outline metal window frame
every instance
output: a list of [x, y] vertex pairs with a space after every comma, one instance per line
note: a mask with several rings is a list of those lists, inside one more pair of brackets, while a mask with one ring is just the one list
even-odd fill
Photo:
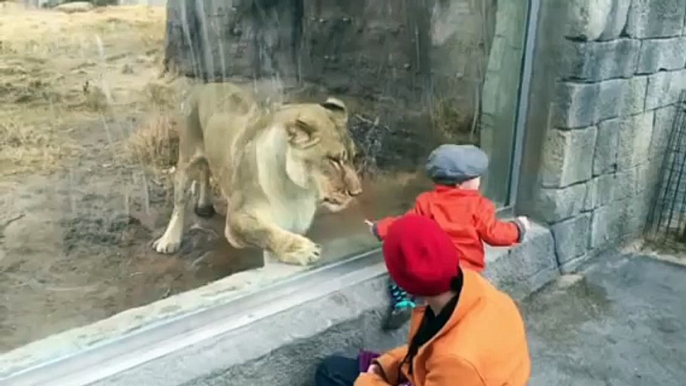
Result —
[[[336, 263], [310, 270], [263, 288], [256, 292], [211, 308], [183, 315], [146, 326], [112, 340], [101, 343], [70, 356], [59, 358], [27, 368], [0, 380], [0, 385], [29, 386], [56, 384], [67, 386], [83, 386], [99, 381], [190, 346], [247, 325], [255, 320], [270, 316], [351, 284], [348, 280], [351, 276], [366, 277], [380, 274], [379, 269], [382, 260], [380, 249], [376, 248]], [[513, 215], [521, 165], [523, 143], [533, 62], [533, 54], [541, 0], [529, 0], [523, 57], [523, 65], [521, 69], [514, 143], [511, 166], [511, 173], [507, 206], [499, 210], [498, 217], [508, 217]]]
[[511, 161], [510, 179], [508, 197], [508, 205], [513, 213], [516, 208], [518, 187], [520, 178], [524, 143], [524, 138], [528, 116], [529, 94], [531, 86], [531, 81], [533, 73], [533, 61], [541, 2], [541, 0], [528, 0], [527, 25], [524, 40], [524, 52], [522, 56], [522, 65], [520, 71], [520, 77], [518, 101], [515, 128], [515, 137]]

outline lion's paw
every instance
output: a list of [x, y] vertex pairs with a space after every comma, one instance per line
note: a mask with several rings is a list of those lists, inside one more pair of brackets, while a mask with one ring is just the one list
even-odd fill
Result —
[[165, 254], [172, 254], [178, 251], [181, 245], [181, 241], [172, 237], [166, 236], [168, 235], [164, 235], [158, 239], [153, 243], [153, 247], [158, 253]]
[[296, 244], [288, 251], [279, 256], [281, 261], [288, 264], [295, 264], [304, 266], [312, 264], [320, 259], [322, 247], [319, 245], [306, 238], [302, 237], [297, 244]]

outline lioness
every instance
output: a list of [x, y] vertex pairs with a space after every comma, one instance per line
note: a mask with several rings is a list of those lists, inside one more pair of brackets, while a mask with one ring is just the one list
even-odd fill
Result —
[[306, 265], [319, 259], [321, 247], [302, 235], [308, 231], [318, 206], [324, 206], [335, 212], [344, 209], [354, 197], [362, 192], [360, 181], [352, 163], [355, 147], [347, 128], [348, 114], [345, 103], [332, 97], [320, 104], [286, 104], [269, 111], [260, 111], [252, 96], [231, 83], [212, 83], [197, 86], [190, 95], [185, 125], [180, 129], [179, 159], [174, 182], [174, 206], [170, 221], [163, 236], [153, 243], [159, 253], [173, 253], [179, 249], [183, 233], [185, 209], [192, 180], [198, 181], [199, 189], [196, 214], [207, 217], [214, 213], [209, 184], [210, 174], [215, 177], [228, 204], [224, 237], [236, 248], [254, 246], [265, 250], [265, 264], [270, 253], [283, 263]]

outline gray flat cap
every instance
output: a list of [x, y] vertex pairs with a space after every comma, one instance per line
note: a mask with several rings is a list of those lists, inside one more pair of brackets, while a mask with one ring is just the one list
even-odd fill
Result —
[[462, 145], [446, 144], [438, 147], [429, 155], [425, 168], [428, 175], [434, 182], [447, 185], [458, 184], [473, 178], [479, 177], [487, 170], [489, 162], [488, 157], [482, 150], [472, 145]]

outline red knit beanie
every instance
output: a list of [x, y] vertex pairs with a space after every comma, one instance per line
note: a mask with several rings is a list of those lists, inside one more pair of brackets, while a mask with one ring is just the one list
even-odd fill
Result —
[[397, 285], [412, 295], [424, 297], [436, 296], [449, 291], [451, 287], [451, 282], [459, 273], [459, 260], [457, 252], [450, 238], [438, 225], [435, 221], [416, 215], [407, 215], [398, 219], [390, 226], [382, 247], [384, 259], [390, 276]]

